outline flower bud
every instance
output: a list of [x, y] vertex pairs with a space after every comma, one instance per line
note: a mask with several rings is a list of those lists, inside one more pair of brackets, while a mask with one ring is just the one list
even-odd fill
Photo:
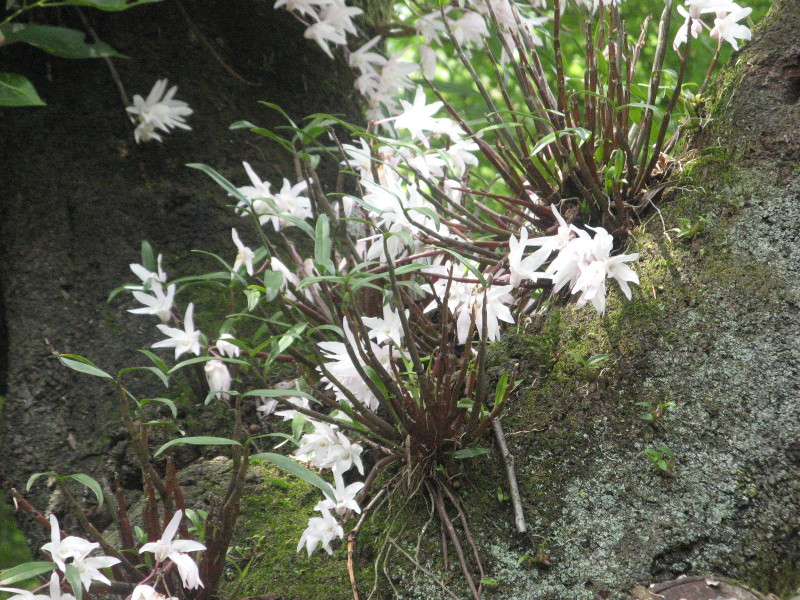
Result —
[[231, 377], [227, 367], [221, 360], [211, 360], [206, 363], [204, 368], [210, 392], [215, 392], [216, 399], [228, 399], [230, 396], [226, 392], [231, 389]]
[[230, 339], [235, 339], [234, 336], [229, 333], [223, 333], [216, 342], [216, 346], [219, 351], [231, 358], [234, 358], [240, 356], [241, 351], [240, 347], [228, 341]]

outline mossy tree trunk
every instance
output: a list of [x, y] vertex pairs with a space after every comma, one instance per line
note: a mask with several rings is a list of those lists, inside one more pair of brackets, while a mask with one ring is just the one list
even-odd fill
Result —
[[[632, 303], [613, 290], [605, 317], [566, 309], [549, 317], [542, 339], [510, 334], [499, 354], [528, 366], [528, 389], [517, 399], [505, 420], [525, 491], [529, 521], [551, 567], [515, 562], [524, 546], [492, 540], [497, 572], [507, 598], [623, 598], [632, 587], [685, 574], [728, 576], [788, 598], [800, 584], [800, 265], [800, 0], [779, 0], [755, 31], [752, 42], [726, 66], [707, 102], [705, 116], [686, 156], [679, 184], [652, 218], [633, 235], [642, 282]], [[664, 474], [644, 452], [664, 445], [676, 454], [674, 471]], [[682, 217], [706, 225], [690, 240], [666, 234]], [[603, 352], [612, 355], [600, 371], [588, 372], [569, 352], [586, 357]], [[654, 409], [675, 402], [654, 426], [641, 419], [641, 401]]]

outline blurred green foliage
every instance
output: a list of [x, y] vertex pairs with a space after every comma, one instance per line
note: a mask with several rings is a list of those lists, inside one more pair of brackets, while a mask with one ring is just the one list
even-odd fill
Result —
[[[453, 51], [449, 53], [450, 58], [440, 65], [436, 74], [436, 87], [450, 104], [469, 122], [485, 122], [486, 108], [470, 76]], [[644, 101], [650, 74], [647, 67], [652, 64], [657, 43], [659, 18], [664, 7], [664, 0], [624, 0], [619, 7], [632, 45], [636, 42], [646, 17], [651, 16], [645, 46], [642, 51], [637, 76], [642, 92], [640, 101]], [[583, 79], [585, 64], [585, 40], [583, 27], [588, 11], [570, 4], [562, 17], [563, 30], [561, 42], [566, 73], [580, 85]], [[716, 49], [716, 40], [711, 39], [707, 33], [692, 41], [691, 58], [688, 64], [684, 87], [685, 93], [694, 93], [702, 82]], [[672, 48], [672, 42], [678, 29], [685, 21], [673, 6], [673, 11], [665, 69], [674, 73], [679, 68], [680, 58]], [[471, 63], [488, 87], [495, 88], [492, 63], [483, 52], [472, 50]], [[772, 4], [771, 0], [741, 0], [740, 5], [754, 8], [746, 22], [751, 28], [763, 18]], [[544, 45], [538, 49], [543, 64], [553, 70], [551, 35], [553, 26], [551, 21], [538, 33], [544, 40]], [[401, 38], [390, 41], [389, 48], [393, 51], [405, 48], [409, 40]], [[720, 59], [720, 65], [725, 64], [733, 52], [729, 44], [725, 44]], [[501, 48], [496, 39], [492, 39], [489, 45], [499, 58]], [[674, 78], [668, 74], [661, 82], [665, 87], [674, 82]], [[398, 13], [401, 17], [409, 11], [398, 4]], [[705, 15], [705, 22], [713, 26], [713, 15]], [[673, 130], [681, 120], [679, 112], [672, 125]], [[509, 89], [514, 89], [514, 81], [509, 79]], [[683, 4], [675, 1], [675, 6]], [[499, 94], [497, 100], [502, 104]]]

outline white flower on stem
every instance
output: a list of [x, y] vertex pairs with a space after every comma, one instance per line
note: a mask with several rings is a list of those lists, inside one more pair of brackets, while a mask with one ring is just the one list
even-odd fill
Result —
[[[687, 30], [689, 30], [693, 38], [698, 38], [703, 29], [703, 24], [699, 17], [699, 13], [697, 16], [691, 16], [691, 12], [687, 12], [683, 7], [679, 6], [676, 8], [680, 14], [685, 17], [685, 21], [678, 29], [673, 44], [673, 48], [677, 51], [680, 46], [687, 41]], [[689, 19], [693, 19], [690, 27], [689, 23]]]
[[50, 600], [50, 596], [42, 594], [35, 594], [31, 591], [18, 588], [8, 587], [0, 587], [0, 592], [6, 592], [12, 594], [7, 600]]
[[235, 228], [232, 228], [232, 239], [237, 248], [238, 252], [234, 264], [231, 275], [231, 279], [233, 279], [237, 270], [244, 264], [248, 275], [252, 276], [254, 272], [253, 264], [253, 260], [255, 257], [255, 253], [241, 242], [237, 232]]
[[162, 267], [162, 254], [159, 254], [157, 258], [157, 272], [151, 272], [141, 264], [129, 264], [130, 268], [135, 275], [142, 281], [142, 286], [127, 286], [128, 289], [141, 291], [147, 289], [155, 283], [158, 283], [162, 284], [167, 282], [167, 276]]
[[172, 308], [176, 289], [176, 285], [172, 284], [167, 287], [167, 293], [165, 294], [161, 285], [153, 282], [151, 289], [155, 296], [151, 296], [141, 291], [134, 291], [132, 292], [136, 300], [145, 305], [143, 308], [131, 309], [127, 311], [136, 314], [146, 314], [157, 315], [163, 324], [170, 320], [170, 312]]
[[168, 598], [164, 595], [160, 593], [154, 588], [145, 584], [140, 584], [135, 587], [131, 595], [130, 600], [178, 600], [174, 597]]
[[219, 352], [231, 358], [239, 357], [241, 353], [241, 349], [242, 348], [226, 340], [236, 339], [231, 333], [222, 333], [216, 343], [216, 347]]
[[314, 427], [313, 433], [307, 433], [302, 436], [299, 447], [294, 453], [294, 457], [301, 461], [306, 462], [317, 468], [330, 468], [330, 448], [340, 442], [336, 434], [336, 426], [321, 422], [315, 421], [309, 419], [309, 421]]
[[252, 185], [239, 187], [237, 190], [249, 202], [240, 202], [238, 206], [238, 211], [244, 216], [249, 208], [255, 215], [259, 216], [259, 222], [262, 226], [269, 218], [268, 216], [261, 216], [272, 210], [271, 206], [268, 201], [273, 200], [273, 195], [270, 190], [271, 186], [270, 182], [262, 181], [249, 164], [245, 161], [243, 165]]
[[446, 31], [444, 22], [442, 21], [440, 13], [436, 12], [421, 15], [415, 23], [414, 27], [417, 33], [423, 36], [425, 43], [429, 45], [434, 43], [441, 44], [440, 34]]
[[334, 475], [335, 484], [334, 493], [335, 501], [328, 498], [323, 499], [313, 508], [318, 511], [322, 511], [326, 510], [334, 512], [340, 516], [344, 516], [348, 510], [352, 510], [357, 513], [361, 514], [361, 509], [356, 499], [357, 495], [365, 485], [364, 482], [355, 482], [346, 486], [345, 487], [342, 477]]
[[466, 344], [471, 323], [474, 319], [477, 335], [482, 337], [483, 325], [483, 307], [485, 302], [487, 341], [496, 341], [499, 337], [500, 330], [498, 320], [510, 323], [515, 323], [508, 305], [513, 303], [513, 297], [509, 292], [513, 289], [511, 285], [503, 286], [489, 286], [487, 290], [475, 284], [470, 301], [461, 306], [457, 321], [457, 335], [459, 344]]
[[749, 15], [752, 11], [751, 7], [743, 8], [737, 6], [735, 10], [723, 18], [716, 18], [714, 22], [714, 27], [709, 34], [713, 39], [718, 39], [720, 44], [724, 41], [730, 42], [735, 51], [739, 49], [737, 38], [738, 39], [750, 40], [752, 35], [750, 29], [746, 26], [737, 22]]
[[322, 517], [314, 517], [309, 520], [308, 526], [301, 536], [297, 548], [298, 553], [305, 546], [310, 556], [320, 543], [328, 554], [332, 554], [332, 549], [330, 544], [333, 540], [342, 538], [344, 534], [343, 529], [338, 522], [327, 509], [321, 509]]
[[731, 0], [686, 0], [685, 4], [689, 9], [688, 14], [681, 10], [682, 6], [678, 8], [679, 12], [685, 17], [690, 17], [697, 20], [702, 14], [709, 13], [716, 13], [721, 11], [730, 12], [740, 7]]
[[336, 432], [337, 443], [329, 447], [328, 452], [328, 458], [326, 464], [320, 468], [331, 468], [335, 476], [341, 476], [354, 465], [362, 476], [364, 471], [361, 455], [363, 451], [363, 447], [356, 443], [351, 442], [341, 431]]
[[376, 36], [356, 50], [350, 53], [348, 59], [348, 63], [351, 68], [364, 72], [375, 72], [375, 67], [385, 65], [387, 61], [386, 57], [379, 53], [369, 51], [382, 39], [381, 35]]
[[231, 375], [225, 363], [219, 360], [208, 360], [204, 366], [204, 370], [210, 392], [214, 392], [217, 399], [229, 399], [230, 395], [226, 393], [231, 390]]
[[582, 230], [574, 229], [578, 234], [577, 238], [571, 240], [559, 253], [545, 272], [545, 276], [552, 278], [555, 292], [569, 283], [572, 294], [580, 293], [576, 306], [576, 310], [591, 301], [598, 313], [602, 314], [605, 309], [605, 279], [610, 278], [616, 279], [621, 289], [629, 300], [631, 296], [630, 282], [639, 283], [638, 275], [625, 263], [638, 259], [638, 254], [610, 256], [613, 245], [613, 237], [603, 228], [592, 228], [595, 232], [594, 238], [590, 238], [588, 233]]
[[273, 7], [276, 9], [284, 7], [286, 10], [296, 12], [302, 15], [316, 15], [316, 11], [315, 7], [320, 7], [330, 3], [333, 0], [276, 0]]
[[191, 540], [173, 540], [183, 516], [183, 511], [178, 509], [158, 541], [145, 544], [140, 548], [139, 553], [149, 552], [153, 553], [156, 563], [161, 563], [167, 559], [176, 564], [185, 587], [191, 589], [204, 586], [199, 577], [199, 572], [196, 562], [185, 552], [191, 552], [205, 550], [205, 546], [199, 542]]
[[488, 37], [489, 33], [484, 18], [476, 12], [467, 11], [458, 19], [449, 22], [453, 37], [459, 45], [480, 44], [482, 40]]
[[83, 538], [75, 536], [68, 536], [61, 540], [60, 525], [55, 515], [51, 514], [49, 518], [51, 538], [51, 542], [45, 544], [40, 548], [49, 553], [52, 560], [63, 573], [66, 567], [66, 562], [70, 559], [76, 560], [85, 557], [95, 549], [99, 547], [99, 543], [93, 543]]
[[[403, 336], [403, 329], [399, 313], [386, 303], [383, 307], [383, 318], [377, 317], [362, 317], [363, 324], [369, 329], [368, 333], [368, 337], [373, 338], [376, 343], [390, 342], [399, 347]], [[406, 310], [405, 312], [407, 319], [410, 311]]]
[[337, 45], [342, 45], [346, 44], [346, 37], [345, 33], [333, 25], [325, 21], [318, 21], [307, 28], [304, 33], [305, 38], [315, 41], [328, 56], [333, 60], [333, 55], [328, 45], [330, 43]]
[[192, 114], [193, 110], [185, 102], [173, 99], [174, 95], [178, 88], [174, 86], [166, 92], [167, 79], [161, 79], [156, 82], [146, 99], [137, 94], [133, 96], [133, 105], [126, 108], [127, 112], [133, 115], [132, 120], [138, 123], [134, 131], [134, 136], [137, 143], [154, 139], [162, 142], [161, 136], [156, 133], [156, 129], [169, 133], [171, 128], [192, 129], [185, 122], [184, 118]]
[[293, 226], [295, 224], [286, 219], [281, 218], [280, 214], [284, 214], [302, 219], [309, 219], [312, 215], [311, 202], [309, 198], [300, 194], [307, 189], [307, 182], [303, 181], [293, 185], [286, 179], [284, 179], [281, 191], [273, 195], [271, 198], [274, 204], [274, 210], [271, 206], [267, 210], [255, 211], [263, 216], [262, 224], [268, 220], [271, 221], [275, 231], [279, 231], [282, 227]]
[[421, 66], [424, 77], [431, 80], [434, 79], [438, 59], [435, 51], [432, 47], [425, 45], [419, 46], [419, 49]]
[[509, 282], [512, 288], [516, 288], [520, 285], [522, 278], [527, 278], [528, 274], [520, 269], [524, 252], [528, 244], [528, 230], [524, 227], [520, 229], [520, 235], [519, 239], [512, 235], [509, 239], [509, 250], [508, 257], [510, 277]]
[[[341, 342], [319, 342], [319, 346], [327, 359], [332, 360], [324, 365], [328, 372], [346, 389], [351, 393], [363, 404], [373, 411], [378, 409], [378, 400], [372, 392], [369, 386], [362, 378], [356, 366], [347, 351], [346, 345]], [[371, 349], [373, 353], [385, 369], [390, 370], [390, 364], [392, 360], [392, 348], [388, 346], [381, 346], [371, 343]], [[340, 388], [324, 375], [320, 380], [327, 383], [326, 389], [333, 389], [338, 401], [350, 403], [349, 399]], [[351, 344], [357, 357], [358, 352], [351, 342]], [[351, 335], [347, 336], [352, 339]]]
[[191, 352], [199, 356], [200, 354], [200, 331], [194, 329], [193, 314], [194, 306], [191, 302], [186, 309], [183, 330], [162, 324], [157, 325], [158, 329], [169, 338], [150, 345], [154, 348], [174, 347], [176, 361], [184, 352]]
[[50, 600], [75, 600], [75, 598], [72, 594], [64, 593], [62, 592], [60, 584], [60, 578], [57, 572], [54, 571], [51, 575], [49, 586], [49, 596]]
[[356, 35], [357, 31], [352, 21], [353, 18], [363, 13], [362, 8], [351, 6], [347, 6], [344, 0], [332, 0], [323, 5], [320, 11], [320, 19], [329, 24], [339, 31], [346, 37], [346, 33], [350, 33]]
[[98, 581], [106, 585], [110, 585], [110, 580], [100, 572], [100, 569], [108, 568], [121, 562], [119, 559], [107, 556], [100, 556], [94, 557], [91, 556], [82, 558], [76, 558], [72, 563], [78, 572], [82, 583], [85, 588], [88, 592], [92, 581]]
[[[262, 416], [266, 416], [270, 414], [274, 414], [281, 417], [285, 421], [291, 421], [297, 414], [301, 414], [296, 410], [291, 409], [279, 410], [274, 410], [281, 404], [276, 400], [265, 400], [263, 404], [256, 409]], [[310, 404], [308, 399], [304, 397], [297, 397], [293, 396], [282, 399], [287, 403], [294, 406], [305, 409], [310, 409]]]
[[432, 116], [443, 106], [443, 102], [437, 101], [430, 104], [426, 104], [426, 97], [424, 92], [422, 86], [418, 86], [412, 104], [405, 100], [401, 99], [400, 103], [403, 109], [403, 113], [396, 117], [393, 117], [395, 128], [399, 130], [407, 129], [414, 139], [418, 139], [427, 149], [430, 145], [428, 138], [423, 131], [429, 131], [436, 130], [439, 124], [437, 119]]
[[[460, 140], [450, 145], [449, 149], [441, 151], [452, 159], [454, 175], [458, 178], [463, 177], [467, 170], [467, 165], [478, 166], [479, 162], [476, 154], [480, 149], [477, 143], [472, 140]], [[454, 139], [451, 134], [451, 139]]]

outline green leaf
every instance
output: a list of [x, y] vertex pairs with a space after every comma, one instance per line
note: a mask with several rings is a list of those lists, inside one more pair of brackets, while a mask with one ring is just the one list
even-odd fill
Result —
[[[472, 273], [478, 280], [483, 287], [487, 287], [487, 283], [482, 273], [472, 265], [470, 261], [463, 256], [457, 252], [451, 249], [445, 248], [441, 248], [446, 252], [452, 255]], [[457, 272], [453, 274], [457, 276]]]
[[457, 451], [452, 455], [456, 459], [464, 459], [482, 455], [490, 454], [491, 450], [487, 448], [465, 448]]
[[248, 366], [246, 365], [250, 364], [242, 360], [222, 357], [210, 356], [201, 356], [185, 360], [177, 364], [170, 369], [169, 374], [173, 373], [182, 368], [188, 365], [199, 363], [207, 362], [211, 360], [219, 360], [223, 362]]
[[232, 130], [243, 129], [251, 129], [257, 127], [257, 126], [250, 122], [245, 120], [241, 120], [235, 122], [228, 127]]
[[69, 368], [79, 372], [102, 378], [108, 379], [113, 381], [115, 379], [112, 376], [98, 368], [89, 360], [76, 355], [63, 354], [59, 354], [58, 358], [60, 362]]
[[268, 461], [282, 469], [294, 475], [300, 479], [320, 489], [327, 497], [335, 502], [334, 490], [331, 485], [321, 478], [318, 474], [303, 466], [293, 459], [279, 454], [266, 452], [251, 456], [251, 458]]
[[0, 586], [8, 586], [14, 583], [31, 579], [39, 575], [52, 571], [56, 566], [53, 562], [45, 561], [39, 561], [35, 562], [27, 562], [0, 572]]
[[267, 398], [284, 397], [291, 397], [296, 396], [305, 398], [316, 403], [320, 402], [315, 397], [305, 392], [295, 389], [282, 390], [278, 389], [259, 389], [257, 390], [252, 390], [243, 394], [242, 397], [258, 396]]
[[155, 365], [165, 373], [169, 372], [169, 367], [167, 363], [157, 355], [151, 351], [144, 349], [139, 349], [138, 351], [149, 358]]
[[95, 8], [103, 11], [112, 12], [125, 10], [143, 4], [147, 4], [162, 1], [159, 0], [77, 0], [65, 0], [63, 4], [75, 6], [83, 6]]
[[591, 135], [591, 132], [587, 129], [578, 127], [576, 128], [568, 128], [551, 133], [543, 137], [534, 147], [530, 152], [530, 156], [534, 156], [547, 146], [555, 142], [557, 138], [559, 138], [565, 135], [575, 135], [581, 143], [585, 142]]
[[36, 480], [42, 476], [49, 476], [59, 478], [61, 477], [55, 472], [41, 472], [39, 473], [35, 473], [30, 476], [27, 481], [25, 487], [26, 491], [29, 491]]
[[13, 73], [0, 73], [0, 106], [43, 106], [46, 104], [39, 96], [34, 87], [28, 79], [20, 75]]
[[205, 173], [210, 177], [227, 192], [234, 197], [237, 201], [245, 203], [246, 206], [250, 206], [250, 202], [241, 194], [235, 186], [224, 177], [212, 168], [206, 165], [198, 163], [190, 163], [185, 166], [199, 170]]
[[47, 25], [16, 23], [8, 23], [0, 26], [0, 34], [4, 35], [6, 44], [21, 42], [29, 44], [53, 55], [70, 59], [77, 59], [105, 57], [127, 58], [103, 42], [91, 44], [86, 43], [84, 32], [69, 28]]
[[280, 288], [284, 280], [283, 274], [279, 271], [265, 270], [264, 275], [264, 285], [267, 291], [266, 300], [270, 301], [274, 299], [280, 291]]
[[331, 251], [330, 224], [327, 215], [320, 214], [317, 220], [315, 230], [315, 260], [317, 264], [325, 268], [326, 271], [331, 274], [335, 272], [335, 268], [331, 259]]
[[94, 478], [82, 473], [79, 473], [68, 476], [70, 478], [88, 487], [95, 495], [99, 506], [102, 506], [103, 502], [103, 492], [101, 486]]
[[157, 264], [152, 247], [145, 239], [141, 243], [141, 265], [152, 273], [157, 271]]
[[184, 445], [205, 445], [214, 446], [231, 445], [240, 446], [241, 444], [234, 440], [226, 438], [207, 436], [196, 436], [194, 437], [178, 438], [170, 441], [161, 446], [154, 454], [154, 458], [158, 456], [170, 447]]
[[83, 588], [80, 577], [80, 574], [76, 567], [72, 564], [66, 564], [65, 575], [71, 587], [76, 600], [82, 600]]
[[142, 366], [140, 367], [129, 367], [121, 369], [118, 373], [118, 377], [122, 377], [127, 374], [131, 372], [138, 371], [148, 371], [153, 373], [164, 383], [165, 387], [169, 387], [169, 379], [168, 375], [164, 373], [161, 369], [151, 366]]
[[173, 400], [166, 398], [150, 398], [141, 400], [140, 406], [144, 406], [152, 402], [155, 402], [166, 405], [170, 410], [173, 418], [177, 418], [178, 412], [177, 407]]
[[495, 394], [495, 404], [502, 402], [505, 397], [508, 386], [509, 378], [509, 373], [507, 372], [503, 372], [497, 384]]
[[256, 308], [258, 304], [261, 297], [261, 292], [256, 289], [245, 289], [244, 293], [247, 299], [247, 310], [251, 312]]

